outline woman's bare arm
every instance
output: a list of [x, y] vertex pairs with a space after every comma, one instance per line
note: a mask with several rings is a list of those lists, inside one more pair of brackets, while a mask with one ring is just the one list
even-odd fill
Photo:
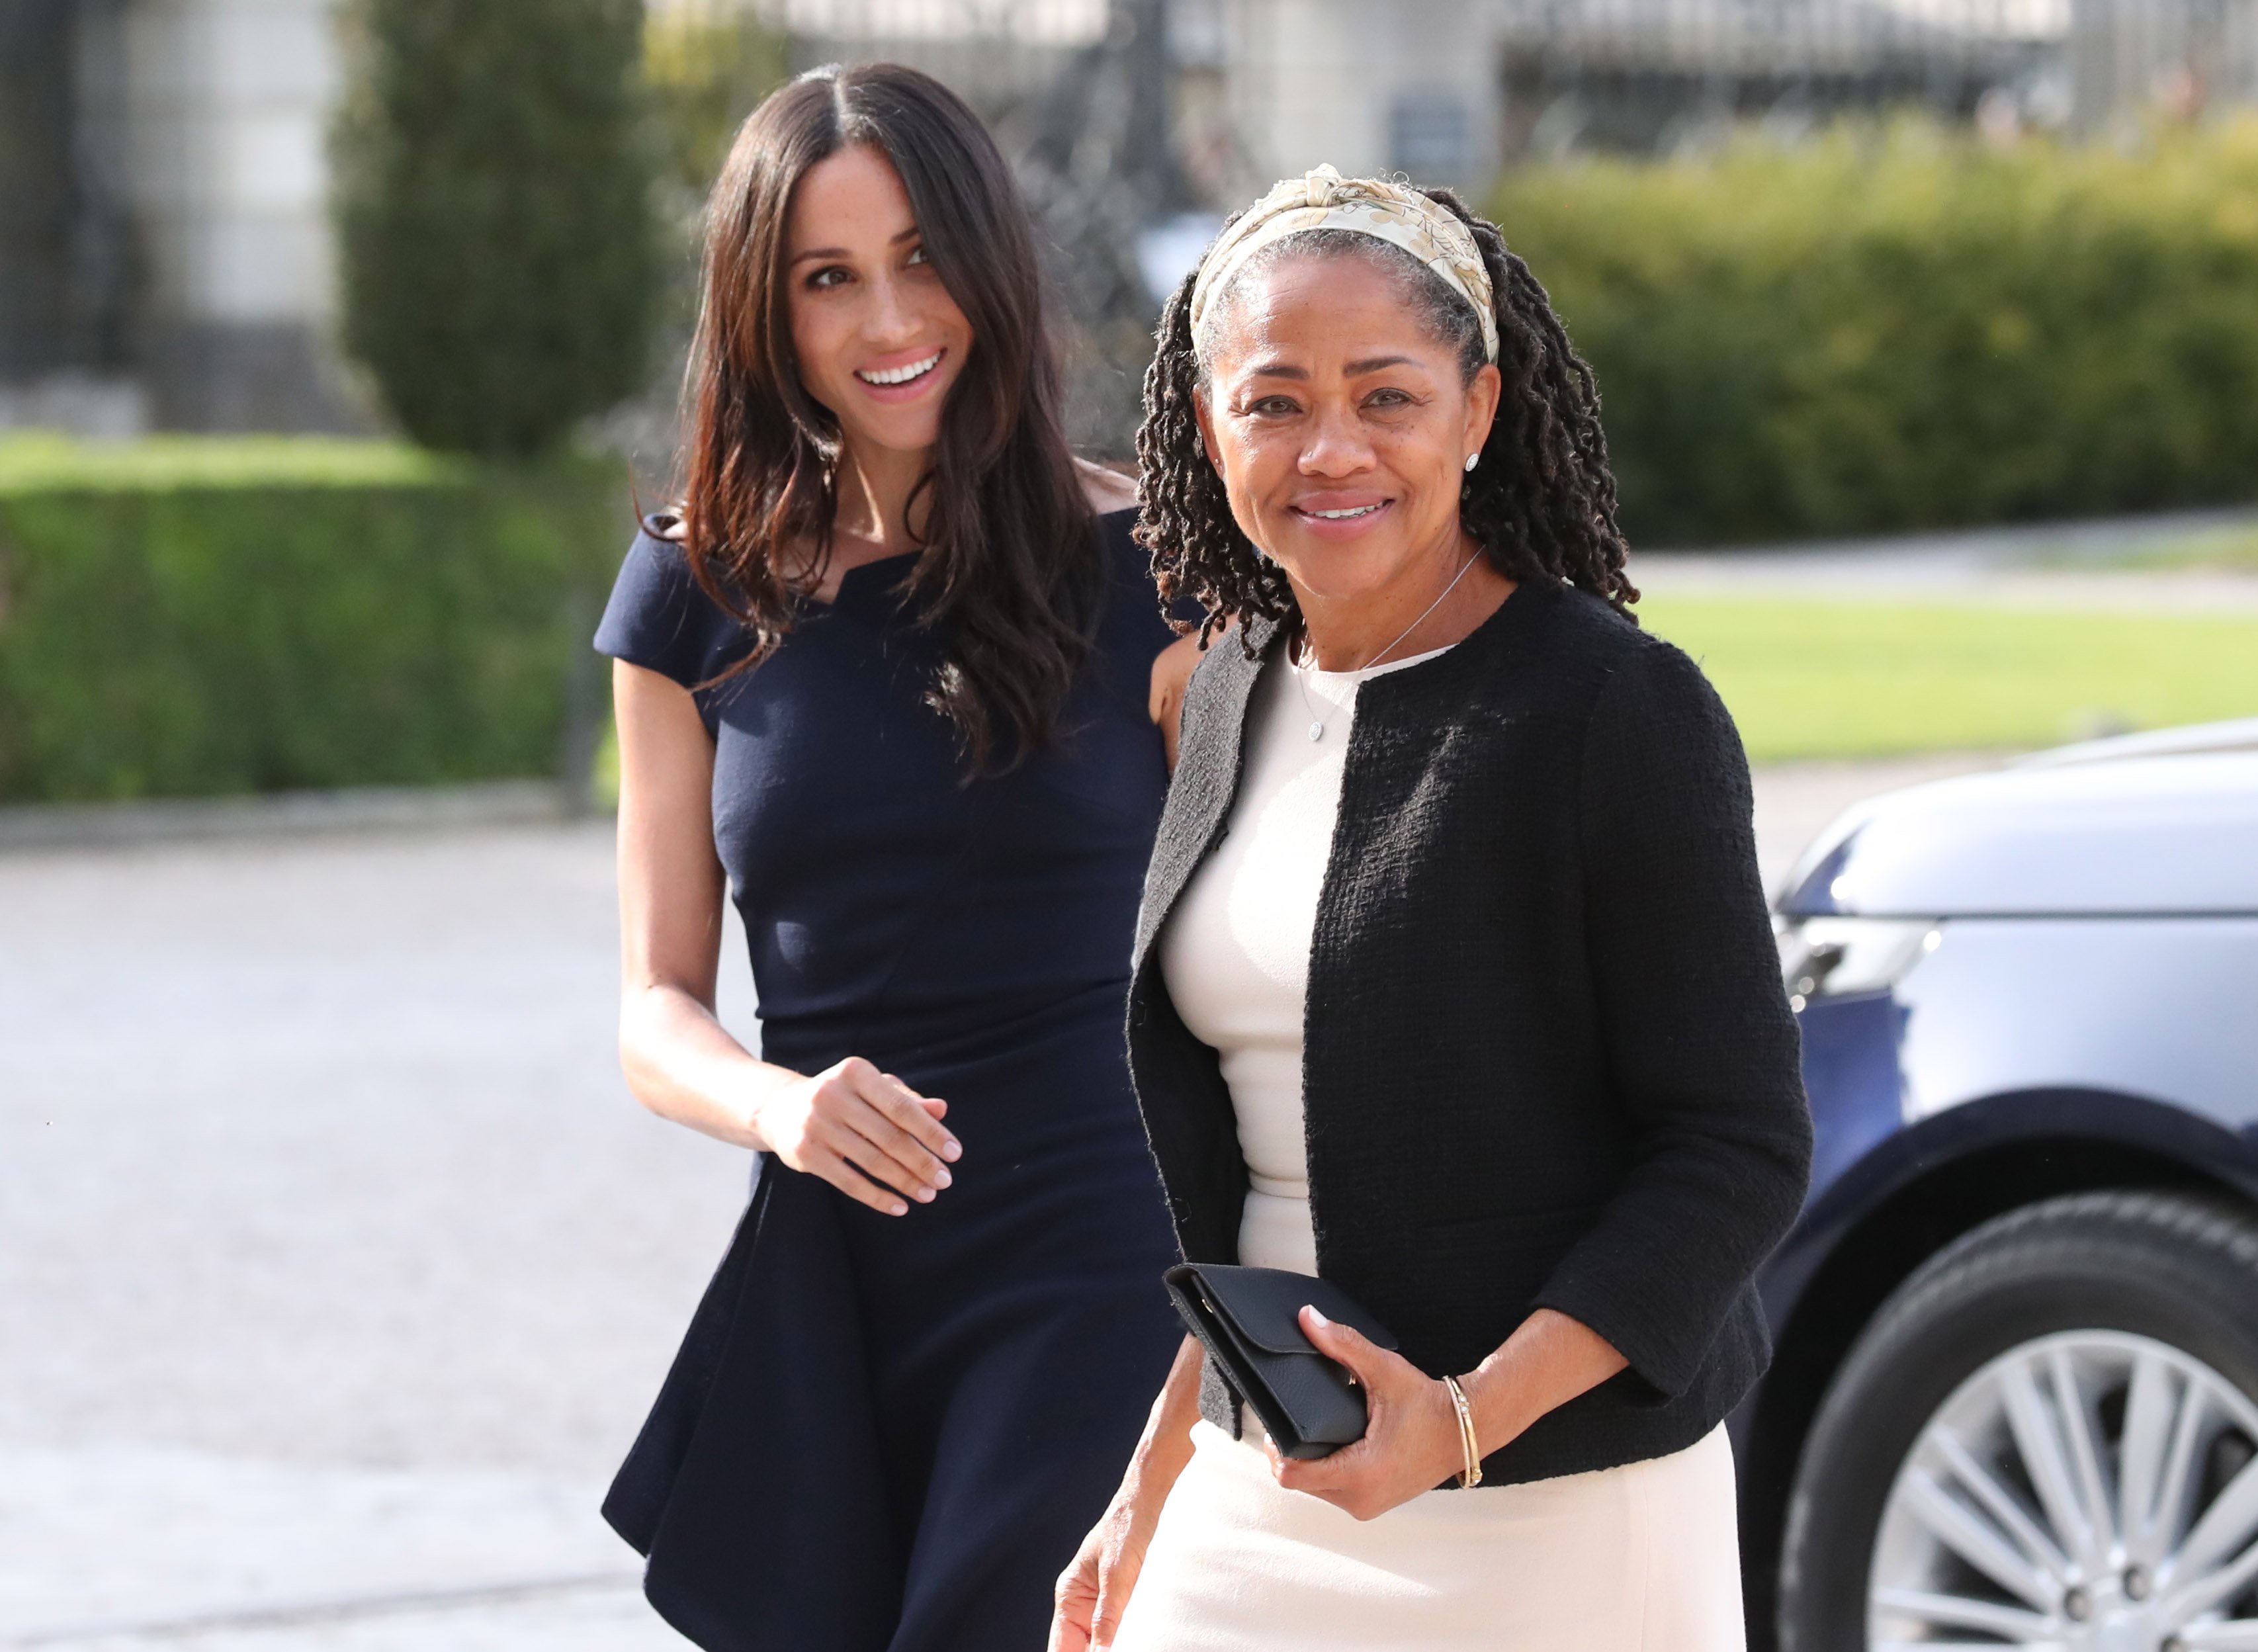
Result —
[[1182, 712], [1189, 680], [1203, 655], [1196, 635], [1177, 638], [1155, 656], [1151, 671], [1148, 713], [1162, 735], [1168, 768], [1172, 774], [1179, 756]]
[[1119, 1625], [1168, 1495], [1194, 1452], [1189, 1430], [1198, 1420], [1201, 1357], [1198, 1343], [1185, 1337], [1114, 1499], [1057, 1583], [1048, 1652], [1086, 1652], [1110, 1646]]
[[[1186, 685], [1202, 655], [1196, 639], [1185, 636], [1167, 646], [1155, 656], [1151, 669], [1147, 713], [1162, 734], [1168, 766], [1172, 773], [1177, 762], [1182, 709]], [[1133, 507], [1137, 503], [1137, 486], [1134, 478], [1078, 457], [1076, 464], [1090, 508], [1102, 514]]]
[[618, 859], [621, 926], [621, 1053], [630, 1089], [651, 1111], [724, 1141], [774, 1154], [792, 1167], [816, 1174], [870, 1207], [898, 1216], [947, 1188], [960, 1145], [939, 1121], [947, 1110], [857, 1056], [813, 1076], [761, 1061], [722, 1028], [714, 1013], [725, 883], [711, 832], [712, 741], [690, 691], [659, 673], [621, 661], [614, 665], [614, 702], [621, 755]]

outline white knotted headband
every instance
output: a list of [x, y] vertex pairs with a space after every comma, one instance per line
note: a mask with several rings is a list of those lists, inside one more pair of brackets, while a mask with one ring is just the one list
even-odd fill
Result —
[[1227, 229], [1204, 258], [1190, 296], [1190, 322], [1196, 337], [1210, 301], [1256, 252], [1289, 236], [1314, 230], [1343, 230], [1372, 236], [1405, 250], [1463, 298], [1479, 318], [1488, 360], [1497, 360], [1499, 344], [1490, 279], [1471, 231], [1459, 218], [1416, 189], [1383, 180], [1344, 178], [1327, 164], [1297, 179], [1283, 180]]

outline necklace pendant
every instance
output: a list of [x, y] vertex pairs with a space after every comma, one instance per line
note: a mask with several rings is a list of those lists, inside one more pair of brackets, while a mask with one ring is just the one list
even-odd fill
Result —
[[1308, 739], [1313, 742], [1321, 741], [1324, 735], [1324, 728], [1322, 722], [1313, 720], [1309, 727], [1307, 733]]

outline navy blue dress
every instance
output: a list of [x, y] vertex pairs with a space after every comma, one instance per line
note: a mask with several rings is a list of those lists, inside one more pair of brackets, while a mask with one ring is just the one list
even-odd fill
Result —
[[[1152, 659], [1169, 641], [1124, 512], [1099, 519], [1112, 577], [1095, 656], [1067, 710], [1064, 737], [1009, 775], [965, 783], [952, 726], [924, 703], [937, 647], [897, 594], [909, 557], [860, 566], [751, 673], [696, 698], [714, 741], [714, 839], [749, 939], [765, 1059], [810, 1074], [857, 1053], [950, 1105], [946, 1122], [964, 1146], [950, 1188], [899, 1218], [870, 1210], [814, 1177], [763, 1162], [752, 1201], [648, 1421], [605, 1502], [606, 1518], [648, 1557], [646, 1592], [670, 1622], [710, 1652], [1039, 1652], [1055, 1578], [1115, 1488], [1181, 1336], [1158, 1279], [1176, 1252], [1126, 1073], [1122, 1023], [1134, 918], [1168, 777], [1147, 702]], [[692, 582], [680, 549], [645, 530], [630, 549], [595, 641], [600, 650], [695, 686], [742, 656], [744, 635]]]

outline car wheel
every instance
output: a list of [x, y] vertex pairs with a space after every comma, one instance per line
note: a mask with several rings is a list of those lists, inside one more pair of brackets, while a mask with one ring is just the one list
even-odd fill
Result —
[[2114, 1192], [2060, 1197], [2000, 1217], [1967, 1234], [1923, 1265], [1885, 1302], [1838, 1372], [1808, 1436], [1790, 1498], [1779, 1596], [1780, 1652], [1897, 1652], [1897, 1648], [2026, 1646], [2086, 1652], [2258, 1652], [2258, 1225], [2225, 1204], [2169, 1193]]

